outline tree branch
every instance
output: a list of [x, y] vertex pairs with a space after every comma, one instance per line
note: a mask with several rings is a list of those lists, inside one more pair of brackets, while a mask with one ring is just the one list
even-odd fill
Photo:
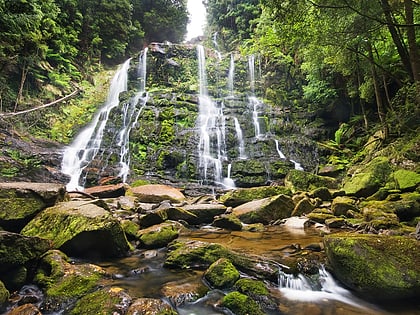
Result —
[[68, 99], [76, 95], [80, 92], [80, 89], [77, 89], [71, 93], [61, 98], [54, 101], [37, 107], [22, 111], [10, 113], [0, 113], [0, 117], [9, 117], [16, 116], [22, 114], [23, 114], [37, 110], [48, 107]]

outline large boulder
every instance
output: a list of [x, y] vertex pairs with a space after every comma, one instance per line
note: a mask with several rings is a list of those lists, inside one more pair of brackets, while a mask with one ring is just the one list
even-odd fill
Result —
[[36, 264], [38, 259], [46, 252], [50, 249], [52, 243], [47, 240], [36, 237], [29, 237], [10, 232], [0, 231], [0, 278], [9, 290], [15, 290], [25, 283], [27, 279], [28, 270], [32, 269]]
[[230, 191], [226, 193], [220, 197], [220, 201], [224, 203], [226, 206], [235, 207], [240, 205], [257, 199], [261, 199], [278, 195], [283, 194], [287, 195], [291, 195], [290, 189], [283, 186], [261, 186], [263, 187], [242, 188]]
[[128, 194], [133, 195], [137, 198], [139, 202], [152, 203], [159, 203], [166, 200], [175, 203], [180, 203], [184, 201], [185, 197], [183, 193], [177, 189], [166, 185], [154, 184], [145, 185], [134, 187], [128, 190]]
[[291, 197], [281, 194], [283, 195], [279, 195], [249, 202], [236, 207], [232, 210], [232, 214], [239, 218], [243, 222], [249, 224], [255, 223], [259, 223], [268, 224], [277, 220], [286, 218], [291, 216], [291, 214], [295, 206]]
[[359, 168], [355, 170], [352, 176], [344, 181], [343, 189], [347, 195], [353, 195], [357, 197], [367, 197], [372, 195], [379, 190], [378, 189], [386, 184], [389, 177], [392, 172], [391, 166], [388, 158], [384, 157], [377, 157], [368, 163], [363, 165]]
[[45, 307], [49, 311], [57, 311], [61, 310], [63, 306], [76, 299], [81, 297], [90, 292], [99, 285], [99, 281], [107, 275], [104, 270], [98, 266], [91, 264], [75, 264], [70, 262], [68, 257], [63, 253], [57, 250], [51, 250], [45, 254], [41, 260], [38, 268], [35, 273], [34, 282], [42, 288], [43, 288], [46, 295], [46, 300]]
[[66, 191], [64, 185], [60, 184], [39, 183], [21, 182], [12, 182], [10, 183], [0, 183], [0, 203], [2, 206], [2, 210], [0, 213], [0, 226], [8, 230], [15, 232], [19, 232], [24, 225], [28, 222], [38, 213], [47, 207], [52, 206], [58, 202], [64, 200], [66, 195]]
[[44, 210], [25, 226], [21, 233], [28, 236], [36, 236], [51, 240], [55, 249], [59, 249], [71, 256], [88, 257], [109, 257], [122, 256], [126, 254], [130, 247], [123, 230], [118, 220], [114, 218], [109, 212], [97, 204], [101, 205], [100, 201], [72, 201], [61, 203]]
[[235, 283], [240, 277], [240, 273], [235, 267], [228, 259], [224, 258], [220, 258], [209, 267], [204, 274], [204, 277], [212, 287], [220, 289], [226, 289], [232, 287]]
[[418, 297], [420, 293], [420, 243], [412, 238], [400, 236], [382, 236], [367, 234], [343, 234], [324, 236], [324, 243], [327, 256], [335, 276], [348, 287], [365, 296], [374, 299], [392, 299]]
[[321, 176], [307, 172], [298, 170], [290, 170], [285, 179], [285, 186], [293, 192], [302, 191], [308, 191], [313, 190], [320, 187], [326, 187], [332, 189], [337, 188], [338, 183], [336, 179], [329, 177], [325, 176]]

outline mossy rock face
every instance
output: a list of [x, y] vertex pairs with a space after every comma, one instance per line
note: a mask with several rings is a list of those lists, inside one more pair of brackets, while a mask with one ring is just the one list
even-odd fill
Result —
[[238, 231], [242, 230], [242, 224], [240, 220], [236, 217], [233, 215], [229, 214], [227, 215], [223, 215], [215, 219], [212, 224], [213, 226], [230, 230], [234, 231]]
[[132, 300], [130, 296], [122, 289], [117, 287], [112, 287], [110, 288], [105, 288], [86, 295], [79, 299], [76, 304], [74, 308], [68, 313], [71, 315], [80, 315], [93, 314], [98, 315], [121, 314], [125, 314]]
[[324, 201], [327, 201], [332, 199], [333, 198], [331, 193], [329, 189], [326, 187], [319, 187], [310, 192], [310, 197], [313, 198], [319, 198]]
[[361, 294], [370, 298], [379, 300], [418, 297], [420, 293], [420, 243], [412, 238], [400, 236], [382, 236], [362, 234], [337, 234], [324, 237], [324, 243], [327, 256], [330, 264], [336, 277], [347, 286]]
[[279, 196], [270, 197], [259, 200], [252, 201], [241, 205], [233, 209], [232, 214], [239, 218], [243, 222], [249, 224], [255, 223], [259, 223], [268, 224], [277, 220], [286, 218], [291, 216], [291, 214], [295, 206], [293, 202], [292, 198], [286, 195], [277, 195]]
[[101, 207], [97, 206], [95, 202], [77, 201], [72, 201], [59, 204], [44, 210], [36, 217], [24, 227], [21, 233], [28, 236], [36, 236], [51, 240], [53, 244], [54, 248], [60, 249], [67, 254], [74, 256], [99, 256], [106, 257], [121, 256], [127, 253], [130, 248], [124, 232], [118, 220], [112, 217], [110, 213]]
[[308, 191], [313, 190], [320, 187], [326, 187], [332, 189], [336, 189], [338, 184], [335, 178], [328, 177], [324, 176], [320, 176], [310, 173], [304, 171], [294, 170], [290, 170], [285, 179], [285, 186], [293, 192], [302, 191]]
[[61, 305], [85, 295], [99, 285], [99, 280], [105, 277], [105, 271], [96, 265], [88, 264], [73, 264], [68, 261], [68, 257], [63, 253], [57, 250], [51, 250], [43, 257], [34, 277], [34, 282], [44, 289], [46, 293], [47, 304], [57, 308]]
[[9, 297], [10, 297], [10, 293], [9, 292], [6, 288], [2, 281], [0, 281], [0, 305], [8, 301]]
[[138, 237], [141, 243], [140, 247], [149, 248], [159, 248], [165, 246], [178, 237], [179, 233], [179, 227], [174, 224], [164, 223], [157, 226], [153, 226], [143, 230], [139, 230]]
[[234, 314], [239, 315], [247, 315], [251, 314], [256, 315], [262, 315], [266, 314], [262, 311], [257, 302], [256, 302], [250, 297], [246, 295], [236, 291], [227, 294], [223, 299], [221, 305], [231, 310]]
[[262, 186], [266, 184], [267, 180], [267, 173], [265, 165], [261, 162], [255, 159], [249, 159], [237, 161], [233, 163], [231, 173], [231, 177], [235, 179], [235, 184], [239, 187], [247, 187]]
[[412, 191], [416, 189], [416, 187], [418, 187], [420, 183], [420, 174], [417, 173], [412, 171], [401, 169], [394, 172], [393, 172], [391, 177], [394, 181], [395, 182], [397, 187], [396, 188], [401, 190], [402, 191]]
[[64, 200], [65, 196], [65, 186], [58, 184], [32, 183], [15, 182], [17, 183], [0, 183], [0, 203], [2, 206], [2, 210], [0, 213], [0, 225], [9, 230], [15, 232], [19, 232], [27, 222], [43, 209], [54, 204], [59, 201]]
[[331, 206], [331, 209], [334, 215], [337, 216], [347, 216], [349, 211], [356, 212], [361, 211], [357, 208], [356, 204], [356, 200], [353, 199], [349, 197], [344, 196], [340, 196], [333, 199]]
[[283, 186], [263, 186], [261, 187], [243, 188], [230, 191], [220, 197], [220, 201], [224, 203], [227, 206], [235, 207], [240, 205], [254, 200], [261, 199], [278, 195], [283, 194], [288, 195], [292, 195], [290, 189]]
[[385, 185], [392, 171], [388, 158], [384, 157], [377, 157], [365, 165], [363, 165], [358, 169], [357, 169], [352, 177], [344, 181], [344, 185], [343, 188], [347, 195], [359, 197], [367, 197], [375, 193], [381, 187]]
[[220, 258], [210, 266], [207, 270], [204, 275], [205, 279], [209, 282], [212, 287], [222, 289], [232, 287], [235, 283], [240, 277], [240, 273], [235, 267], [228, 259], [224, 258]]

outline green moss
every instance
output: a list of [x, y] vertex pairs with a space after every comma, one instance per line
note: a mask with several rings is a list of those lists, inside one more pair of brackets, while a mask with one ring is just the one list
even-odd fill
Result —
[[10, 190], [4, 189], [0, 191], [0, 203], [2, 206], [2, 211], [0, 211], [0, 220], [10, 220], [23, 219], [34, 215], [46, 207], [45, 202], [40, 198], [34, 195], [30, 196], [30, 195], [21, 196], [14, 190]]
[[211, 286], [221, 289], [231, 287], [238, 280], [240, 276], [239, 271], [235, 267], [228, 259], [224, 258], [220, 258], [219, 260], [210, 265], [204, 276], [206, 280], [210, 283]]
[[110, 289], [104, 289], [94, 292], [82, 297], [76, 304], [74, 308], [70, 311], [69, 315], [84, 315], [88, 314], [103, 315], [116, 314], [119, 310], [118, 305], [122, 302], [122, 298], [119, 294], [122, 290], [118, 288], [112, 288]]
[[163, 247], [178, 237], [179, 233], [176, 227], [172, 225], [164, 225], [157, 228], [153, 227], [145, 231], [140, 230], [139, 233], [141, 234], [139, 238], [143, 247], [150, 248], [158, 248]]
[[348, 286], [358, 291], [371, 297], [380, 299], [385, 298], [396, 298], [416, 296], [420, 293], [420, 266], [418, 263], [420, 260], [420, 244], [413, 238], [393, 236], [395, 237], [354, 234], [337, 234], [324, 237], [324, 242], [327, 255], [336, 276]]
[[220, 197], [220, 201], [224, 203], [226, 206], [230, 206], [234, 207], [247, 202], [258, 199], [262, 199], [267, 197], [271, 197], [277, 195], [284, 194], [289, 196], [292, 194], [289, 188], [282, 186], [264, 186], [262, 187], [257, 187], [238, 189], [230, 191]]
[[333, 189], [333, 188], [337, 188], [337, 183], [335, 179], [330, 177], [320, 176], [310, 173], [302, 171], [296, 170], [290, 170], [285, 179], [285, 186], [292, 190], [292, 192], [313, 190], [319, 187], [325, 187]]
[[396, 188], [400, 189], [403, 191], [410, 190], [414, 190], [420, 183], [420, 174], [417, 173], [412, 171], [401, 169], [396, 171], [392, 174], [392, 176], [398, 186]]
[[269, 293], [268, 289], [266, 287], [262, 281], [247, 278], [243, 278], [238, 280], [235, 284], [235, 288], [240, 292], [249, 296], [255, 296], [268, 295]]
[[222, 306], [229, 308], [234, 314], [239, 315], [247, 315], [251, 314], [256, 315], [264, 315], [264, 313], [256, 302], [248, 296], [239, 292], [236, 291], [229, 293], [223, 298], [222, 302]]
[[10, 293], [9, 292], [4, 285], [2, 281], [0, 281], [0, 305], [8, 301], [9, 297], [10, 297]]

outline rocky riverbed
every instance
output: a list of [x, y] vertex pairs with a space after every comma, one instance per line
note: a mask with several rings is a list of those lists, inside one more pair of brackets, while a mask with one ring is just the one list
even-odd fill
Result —
[[[299, 177], [290, 175], [283, 186], [268, 186], [239, 189], [211, 194], [188, 195], [188, 190], [164, 185], [145, 185], [133, 187], [124, 184], [108, 185], [89, 188], [82, 193], [68, 193], [62, 184], [17, 182], [0, 184], [0, 198], [3, 208], [0, 218], [0, 280], [1, 311], [6, 314], [58, 314], [191, 314], [194, 305], [202, 303], [199, 313], [220, 314], [232, 312], [236, 314], [292, 314], [311, 309], [326, 311], [317, 303], [301, 304], [300, 308], [286, 299], [279, 287], [290, 289], [290, 282], [299, 283], [302, 277], [313, 286], [322, 286], [327, 271], [353, 294], [380, 305], [393, 301], [408, 301], [408, 309], [414, 312], [418, 305], [413, 300], [420, 292], [419, 263], [420, 259], [419, 226], [412, 223], [420, 215], [419, 194], [413, 188], [389, 192], [385, 198], [366, 198], [348, 190], [351, 185], [338, 190], [331, 179], [300, 172]], [[356, 314], [360, 311], [349, 303], [341, 302], [334, 310], [344, 309], [343, 314]], [[284, 231], [288, 228], [299, 234], [289, 239]], [[381, 315], [387, 312], [373, 306], [369, 311]]]

